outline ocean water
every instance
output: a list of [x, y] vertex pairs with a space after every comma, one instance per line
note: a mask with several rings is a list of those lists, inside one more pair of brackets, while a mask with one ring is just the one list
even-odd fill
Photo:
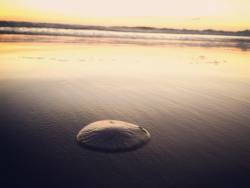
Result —
[[[139, 37], [121, 37], [119, 32], [119, 36], [92, 36], [76, 37], [25, 35], [0, 35], [0, 109], [1, 167], [1, 177], [4, 187], [86, 187], [90, 188], [101, 187], [165, 187], [250, 187], [250, 65], [249, 38], [208, 36], [164, 35], [165, 38]], [[151, 140], [144, 146], [136, 150], [122, 153], [103, 153], [86, 149], [76, 144], [76, 135], [81, 128], [92, 122], [106, 119], [120, 120], [144, 126], [151, 134]]]

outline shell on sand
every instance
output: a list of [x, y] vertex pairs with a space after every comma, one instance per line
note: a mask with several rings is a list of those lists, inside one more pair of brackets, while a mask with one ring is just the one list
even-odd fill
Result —
[[79, 144], [89, 148], [110, 152], [125, 151], [135, 149], [141, 146], [147, 142], [150, 138], [149, 132], [145, 129], [137, 125], [121, 121], [113, 120], [104, 120], [102, 121], [98, 121], [90, 124], [81, 129], [77, 135], [77, 140]]

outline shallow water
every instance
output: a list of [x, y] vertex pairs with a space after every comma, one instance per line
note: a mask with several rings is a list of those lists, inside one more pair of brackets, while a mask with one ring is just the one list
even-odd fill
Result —
[[[230, 45], [220, 46], [210, 44], [210, 46], [159, 44], [149, 45], [133, 42], [133, 44], [118, 42], [108, 39], [102, 42], [98, 39], [84, 39], [88, 42], [74, 40], [66, 43], [70, 38], [58, 37], [52, 37], [54, 42], [48, 42], [48, 36], [45, 41], [35, 42], [24, 36], [21, 41], [10, 35], [3, 35], [9, 40], [1, 40], [0, 51], [0, 133], [2, 152], [1, 157], [4, 162], [1, 174], [8, 184], [23, 187], [67, 187], [72, 186], [85, 187], [249, 187], [250, 151], [250, 52]], [[137, 150], [125, 153], [110, 154], [87, 150], [76, 144], [75, 137], [78, 132], [85, 124], [104, 119], [114, 119], [128, 122], [143, 126], [151, 133], [151, 141], [143, 147]]]

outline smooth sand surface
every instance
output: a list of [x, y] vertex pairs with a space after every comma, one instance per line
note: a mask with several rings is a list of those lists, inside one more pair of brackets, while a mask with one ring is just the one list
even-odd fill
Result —
[[[14, 43], [1, 43], [0, 56], [0, 139], [2, 165], [1, 170], [1, 176], [9, 186], [24, 187], [86, 187], [90, 188], [103, 187], [116, 188], [149, 187], [249, 187], [250, 129], [250, 52], [237, 49], [188, 47], [178, 46], [147, 46], [112, 44]], [[76, 136], [83, 126], [103, 119], [112, 119], [119, 120], [142, 126], [150, 132], [152, 139], [142, 147], [136, 150], [122, 153], [105, 153], [93, 151], [79, 146], [76, 141]]]

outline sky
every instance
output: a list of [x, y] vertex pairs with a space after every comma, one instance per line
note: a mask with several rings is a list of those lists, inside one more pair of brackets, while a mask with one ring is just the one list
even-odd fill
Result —
[[43, 22], [51, 22], [77, 24], [104, 25], [135, 26], [143, 26], [162, 27], [194, 29], [208, 29], [231, 30], [235, 31], [238, 30], [250, 29], [250, 0], [38, 0], [0, 0], [0, 20], [26, 21]]

